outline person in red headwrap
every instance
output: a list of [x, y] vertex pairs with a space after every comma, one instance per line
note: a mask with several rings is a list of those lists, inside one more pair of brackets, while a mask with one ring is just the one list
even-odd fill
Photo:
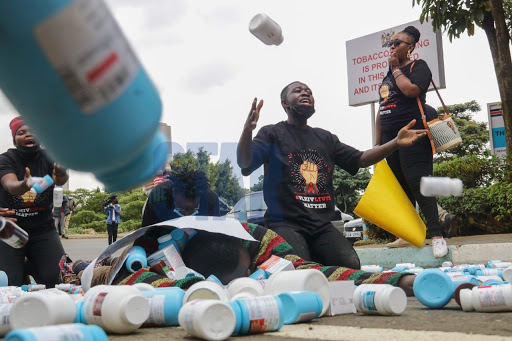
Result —
[[8, 284], [19, 286], [23, 284], [24, 275], [23, 270], [26, 257], [33, 267], [34, 273], [31, 274], [37, 283], [52, 287], [59, 282], [60, 267], [59, 262], [65, 252], [55, 228], [55, 224], [52, 216], [53, 198], [53, 185], [38, 195], [33, 194], [30, 190], [33, 185], [29, 180], [32, 176], [41, 177], [51, 175], [56, 185], [63, 185], [68, 181], [68, 175], [66, 170], [50, 160], [46, 154], [40, 147], [39, 143], [20, 117], [16, 117], [9, 123], [15, 148], [9, 149], [0, 155], [0, 207], [9, 208], [9, 212], [13, 212], [18, 225], [29, 234], [29, 241], [24, 247], [16, 249], [4, 243], [0, 243], [0, 270], [5, 271], [8, 277]]

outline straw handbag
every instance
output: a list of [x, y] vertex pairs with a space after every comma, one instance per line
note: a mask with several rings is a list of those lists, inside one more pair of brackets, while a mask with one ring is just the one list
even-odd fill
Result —
[[425, 114], [419, 98], [417, 96], [417, 101], [425, 128], [427, 129], [427, 133], [431, 143], [433, 154], [455, 148], [462, 143], [462, 140], [459, 131], [449, 113], [447, 108], [442, 99], [435, 84], [432, 79], [432, 84], [443, 106], [445, 113], [438, 114], [437, 118], [427, 122]]

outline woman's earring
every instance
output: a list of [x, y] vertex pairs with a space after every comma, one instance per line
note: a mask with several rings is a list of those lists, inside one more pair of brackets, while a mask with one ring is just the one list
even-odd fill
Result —
[[408, 58], [412, 57], [411, 56], [411, 50], [408, 50], [407, 57]]

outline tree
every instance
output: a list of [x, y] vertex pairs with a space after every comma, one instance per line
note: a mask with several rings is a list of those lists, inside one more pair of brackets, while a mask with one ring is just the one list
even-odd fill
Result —
[[351, 175], [337, 166], [336, 165], [333, 176], [333, 183], [335, 190], [334, 192], [337, 206], [344, 212], [348, 213], [353, 211], [359, 200], [363, 192], [367, 186], [371, 178], [368, 168], [360, 169], [355, 176]]
[[512, 0], [453, 0], [449, 1], [431, 0], [413, 0], [413, 6], [422, 4], [422, 12], [420, 18], [420, 22], [432, 20], [434, 30], [442, 28], [448, 33], [451, 42], [454, 37], [458, 38], [466, 29], [469, 36], [474, 35], [474, 26], [476, 25], [484, 30], [488, 40], [499, 88], [505, 128], [507, 154], [512, 154], [512, 62], [510, 48], [510, 44], [512, 28], [511, 20], [512, 10]]
[[250, 188], [251, 192], [262, 191], [263, 189], [264, 174], [260, 175], [258, 179], [258, 183], [255, 184]]
[[[462, 138], [462, 143], [456, 148], [436, 154], [434, 159], [436, 163], [453, 159], [455, 157], [463, 157], [467, 155], [480, 155], [489, 150], [488, 147], [489, 137], [487, 124], [484, 122], [478, 122], [474, 121], [473, 116], [481, 110], [480, 106], [475, 100], [461, 104], [447, 105], [448, 112], [449, 112], [457, 127]], [[440, 107], [436, 110], [440, 113], [444, 113], [443, 107]]]

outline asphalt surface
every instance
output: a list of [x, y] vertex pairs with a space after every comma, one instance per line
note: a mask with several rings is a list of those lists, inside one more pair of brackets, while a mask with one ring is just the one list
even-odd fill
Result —
[[[279, 341], [308, 340], [370, 340], [389, 339], [394, 341], [405, 340], [462, 340], [466, 341], [481, 340], [512, 340], [512, 312], [491, 313], [463, 312], [453, 299], [442, 309], [430, 309], [424, 306], [415, 297], [409, 297], [407, 307], [401, 316], [391, 316], [348, 314], [331, 317], [321, 317], [307, 323], [284, 326], [281, 331], [243, 336], [244, 340], [275, 340]], [[441, 260], [451, 260], [455, 264], [471, 263], [472, 259], [501, 260], [508, 261], [512, 260], [512, 234], [503, 234], [452, 238], [447, 240], [450, 248], [449, 255]], [[404, 254], [413, 256], [408, 262], [425, 263], [431, 252], [429, 244], [420, 249], [414, 247], [397, 249], [389, 249], [382, 245], [356, 246], [356, 251], [363, 258], [373, 254], [372, 258], [396, 264], [400, 262]], [[82, 259], [94, 259], [107, 245], [106, 236], [93, 236], [72, 236], [63, 242], [65, 249], [73, 260]], [[142, 328], [129, 335], [109, 335], [109, 340], [131, 341], [184, 340], [195, 340], [180, 327], [164, 327], [162, 328]], [[235, 336], [228, 339], [232, 340], [239, 338]], [[383, 253], [388, 254], [382, 258]]]

